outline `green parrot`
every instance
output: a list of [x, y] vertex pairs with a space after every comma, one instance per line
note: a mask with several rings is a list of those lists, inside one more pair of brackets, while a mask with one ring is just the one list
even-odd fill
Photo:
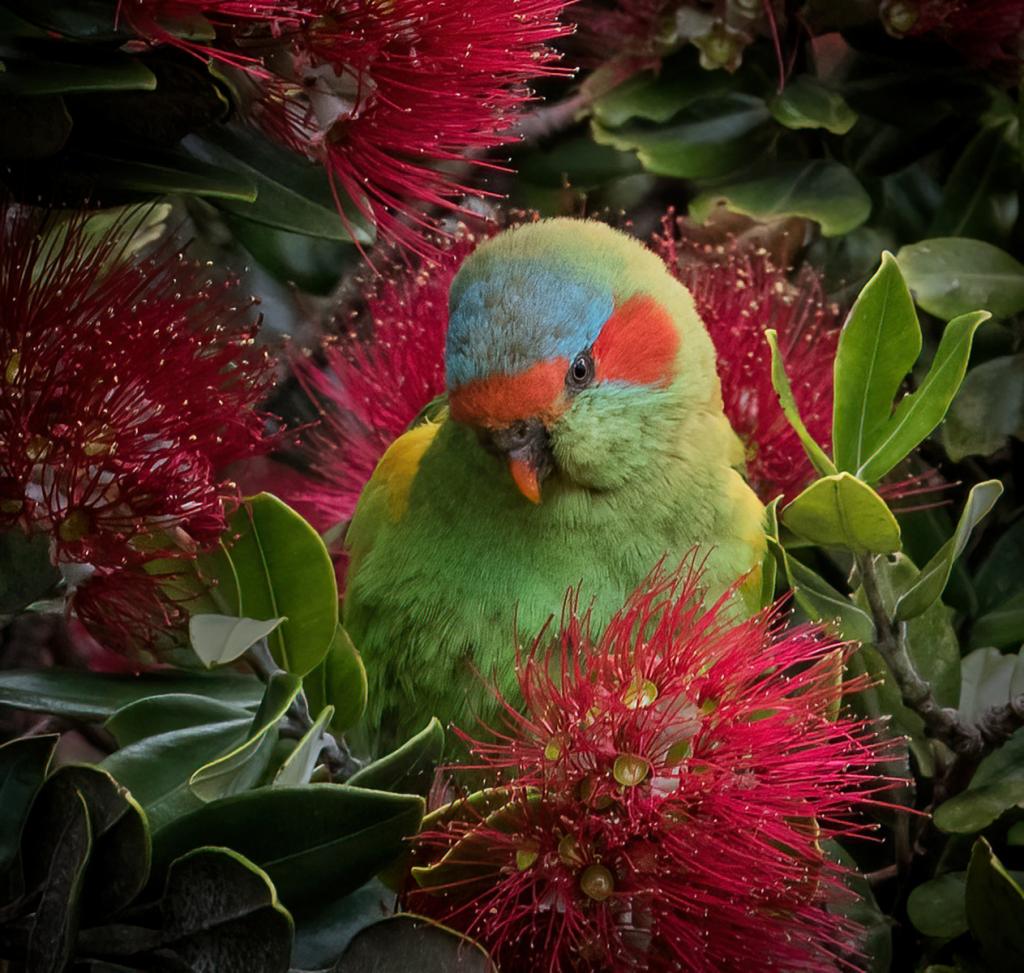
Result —
[[361, 496], [346, 535], [349, 563], [342, 621], [365, 662], [369, 681], [368, 748], [375, 752], [400, 742], [434, 716], [470, 729], [498, 714], [489, 683], [515, 700], [515, 646], [528, 643], [561, 610], [568, 588], [581, 585], [581, 605], [592, 604], [592, 623], [599, 629], [660, 560], [676, 565], [697, 544], [707, 555], [704, 580], [714, 597], [746, 575], [740, 594], [754, 608], [765, 547], [764, 508], [739, 471], [744, 453], [723, 412], [714, 349], [689, 293], [642, 243], [597, 221], [552, 219], [512, 228], [484, 243], [467, 258], [452, 284], [445, 360], [447, 405], [440, 415], [411, 428], [387, 449]]

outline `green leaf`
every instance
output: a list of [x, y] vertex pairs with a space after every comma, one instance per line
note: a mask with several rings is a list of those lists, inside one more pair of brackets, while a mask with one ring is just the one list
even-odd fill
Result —
[[1024, 692], [1024, 659], [1019, 652], [1014, 654], [1003, 654], [993, 647], [973, 651], [963, 658], [961, 665], [961, 690], [958, 707], [964, 720], [976, 722], [993, 706], [1005, 705], [1015, 696]]
[[15, 60], [5, 57], [0, 75], [0, 94], [30, 96], [130, 90], [155, 90], [158, 79], [142, 62], [134, 58], [111, 58], [104, 61], [73, 63], [62, 61], [49, 61], [34, 57], [30, 60]]
[[900, 549], [900, 529], [897, 521], [881, 497], [868, 486], [848, 473], [844, 472], [823, 478], [813, 483], [784, 508], [781, 518], [784, 524], [802, 537], [825, 546], [841, 546], [857, 552], [891, 553]]
[[79, 905], [92, 843], [88, 810], [82, 795], [73, 789], [50, 838], [51, 846], [40, 898], [31, 921], [25, 967], [35, 973], [63, 973], [71, 958], [78, 927]]
[[104, 727], [114, 738], [122, 749], [150, 737], [187, 728], [227, 722], [249, 724], [253, 714], [244, 707], [203, 696], [173, 693], [145, 698], [128, 704], [118, 710], [104, 723]]
[[789, 163], [778, 166], [769, 175], [708, 190], [690, 201], [689, 215], [698, 222], [704, 222], [717, 204], [724, 204], [730, 210], [765, 222], [786, 217], [802, 217], [818, 222], [825, 237], [844, 235], [866, 221], [871, 211], [871, 200], [864, 188], [850, 170], [837, 162], [815, 160], [802, 163]]
[[348, 780], [348, 785], [384, 791], [427, 795], [433, 782], [434, 769], [442, 754], [444, 745], [444, 731], [438, 719], [432, 718], [426, 727], [396, 750], [361, 769]]
[[597, 144], [610, 146], [621, 151], [635, 151], [638, 159], [646, 170], [659, 175], [690, 179], [719, 176], [747, 163], [752, 153], [765, 146], [770, 138], [770, 128], [766, 125], [770, 116], [762, 100], [746, 94], [730, 94], [722, 97], [697, 101], [667, 124], [655, 126], [636, 124], [610, 129], [595, 120], [591, 122], [592, 137]]
[[232, 215], [286, 231], [337, 241], [355, 240], [362, 244], [374, 243], [376, 232], [373, 223], [336, 187], [343, 204], [344, 220], [339, 214], [328, 178], [323, 168], [275, 144], [254, 130], [238, 125], [224, 125], [207, 129], [202, 136], [190, 135], [183, 142], [184, 147], [199, 160], [241, 174], [256, 187], [257, 193], [248, 205], [225, 199], [217, 205]]
[[837, 466], [844, 471], [859, 472], [881, 437], [892, 412], [892, 404], [903, 380], [915, 363], [921, 350], [921, 332], [914, 306], [895, 259], [887, 252], [882, 255], [881, 266], [859, 295], [841, 332], [834, 367], [833, 455]]
[[1006, 602], [1007, 598], [1020, 591], [1019, 565], [1024, 562], [1024, 516], [1018, 516], [1009, 527], [999, 532], [991, 549], [977, 569], [974, 579], [974, 586], [978, 593], [979, 603], [981, 610], [990, 610]]
[[170, 824], [154, 837], [154, 874], [160, 874], [172, 861], [193, 848], [208, 844], [232, 848], [266, 871], [289, 911], [317, 905], [356, 889], [403, 852], [407, 836], [416, 832], [423, 814], [423, 800], [417, 796], [389, 794], [333, 784], [312, 784], [295, 788], [277, 787], [261, 788], [215, 801]]
[[736, 87], [736, 79], [724, 71], [706, 71], [690, 58], [677, 56], [666, 60], [659, 71], [644, 71], [633, 75], [610, 91], [596, 99], [592, 106], [593, 115], [601, 125], [607, 128], [617, 128], [633, 119], [641, 119], [661, 124], [667, 122], [684, 109], [703, 99], [721, 97]]
[[273, 780], [273, 786], [296, 786], [308, 783], [315, 768], [323, 746], [324, 729], [329, 724], [334, 712], [333, 706], [328, 706], [319, 713], [317, 718], [300, 740], [298, 744], [279, 769]]
[[966, 881], [966, 911], [970, 930], [981, 946], [982, 953], [994, 970], [1019, 970], [1024, 959], [1024, 891], [995, 856], [985, 838], [979, 838], [973, 846]]
[[1024, 439], [1024, 353], [994, 358], [979, 365], [969, 371], [950, 407], [941, 431], [942, 443], [951, 459], [957, 461], [972, 455], [988, 456], [1006, 446], [1008, 438]]
[[344, 628], [339, 624], [327, 655], [321, 663], [304, 678], [304, 687], [311, 709], [318, 712], [329, 704], [335, 708], [335, 714], [330, 724], [332, 731], [342, 733], [350, 729], [360, 721], [367, 705], [368, 689], [366, 672], [360, 656]]
[[953, 939], [968, 931], [966, 904], [966, 872], [951, 872], [917, 885], [911, 892], [907, 902], [908, 915], [915, 927], [923, 934], [938, 939]]
[[215, 614], [193, 614], [189, 621], [189, 633], [192, 647], [196, 654], [208, 668], [233, 662], [246, 652], [255, 643], [265, 638], [287, 619], [282, 617], [260, 620]]
[[277, 727], [301, 689], [301, 678], [290, 673], [278, 672], [271, 677], [266, 693], [245, 740], [232, 750], [196, 770], [189, 779], [189, 786], [195, 795], [206, 802], [241, 792], [253, 786], [267, 767], [277, 735]]
[[326, 656], [338, 625], [338, 594], [333, 565], [329, 553], [316, 531], [292, 509], [270, 494], [263, 493], [249, 499], [230, 519], [227, 536], [236, 538], [230, 547], [230, 557], [237, 575], [241, 604], [240, 614], [252, 618], [275, 618], [284, 616], [287, 620], [269, 636], [268, 645], [277, 663], [285, 670], [301, 675], [308, 673]]
[[784, 90], [769, 100], [768, 107], [776, 121], [790, 129], [812, 129], [823, 128], [837, 135], [843, 135], [853, 127], [858, 117], [839, 93], [830, 89], [810, 75], [800, 75], [786, 84]]
[[777, 549], [783, 558], [790, 585], [797, 603], [811, 620], [836, 623], [840, 634], [843, 638], [866, 643], [873, 641], [875, 635], [873, 622], [869, 614], [860, 608], [813, 571], [778, 545]]
[[877, 481], [906, 457], [942, 420], [963, 380], [971, 350], [974, 333], [989, 317], [988, 312], [973, 312], [954, 319], [946, 326], [928, 372], [917, 390], [903, 397], [882, 429], [877, 442], [871, 444], [869, 453], [858, 473], [869, 482]]
[[334, 973], [361, 973], [372, 969], [376, 973], [406, 973], [414, 969], [422, 973], [498, 973], [497, 968], [481, 946], [466, 936], [424, 917], [402, 913], [369, 926], [356, 934], [334, 969]]
[[1018, 592], [996, 607], [980, 616], [973, 624], [970, 631], [970, 646], [995, 646], [1004, 647], [1019, 644], [1024, 638], [1024, 592]]
[[619, 179], [642, 172], [642, 167], [633, 153], [620, 151], [605, 145], [599, 145], [586, 135], [577, 138], [561, 140], [548, 150], [535, 149], [515, 161], [520, 180], [541, 187], [561, 190], [567, 185], [578, 191], [591, 191]]
[[999, 480], [987, 480], [972, 487], [953, 535], [928, 562], [914, 581], [898, 598], [895, 607], [895, 621], [900, 622], [918, 616], [941, 597], [951, 574], [954, 563], [964, 550], [974, 528], [990, 511], [1004, 490]]
[[364, 928], [394, 913], [396, 895], [376, 878], [347, 895], [330, 901], [318, 908], [299, 917], [296, 924], [292, 963], [295, 968], [303, 970], [318, 970], [332, 967], [347, 947], [354, 935]]
[[49, 554], [49, 540], [45, 534], [26, 535], [19, 529], [0, 531], [0, 614], [19, 612], [34, 602], [44, 599], [53, 591], [61, 578], [59, 570], [52, 564]]
[[53, 802], [55, 822], [61, 821], [68, 805], [73, 805], [76, 791], [85, 800], [89, 815], [92, 849], [84, 881], [85, 893], [81, 909], [84, 920], [90, 925], [114, 915], [129, 905], [144, 888], [149, 874], [150, 854], [149, 828], [144, 812], [135, 799], [104, 770], [91, 766], [66, 765], [58, 769], [46, 783], [39, 798], [41, 803]]
[[12, 740], [0, 745], [0, 874], [10, 867], [19, 850], [22, 832], [35, 796], [47, 774], [58, 737], [55, 733]]
[[263, 694], [263, 685], [254, 677], [225, 672], [201, 673], [146, 674], [139, 676], [117, 676], [54, 668], [45, 670], [0, 670], [0, 705], [76, 719], [102, 721], [129, 703], [152, 696], [171, 693], [182, 693], [206, 696], [224, 702], [255, 708]]
[[934, 823], [941, 830], [953, 833], [975, 833], [987, 827], [1006, 811], [1024, 802], [1024, 730], [1018, 730], [1005, 744], [982, 760], [966, 790], [941, 804], [934, 813]]
[[764, 521], [764, 530], [767, 543], [766, 550], [761, 560], [761, 580], [758, 607], [767, 607], [774, 602], [778, 578], [778, 567], [780, 560], [778, 509], [782, 497], [776, 497], [765, 506]]
[[144, 160], [87, 153], [76, 153], [72, 163], [78, 176], [87, 177], [99, 187], [150, 194], [188, 194], [206, 198], [252, 202], [257, 198], [258, 187], [251, 179], [236, 170], [210, 165], [185, 155], [151, 149]]
[[199, 848], [177, 859], [170, 867], [165, 891], [160, 906], [163, 922], [163, 947], [168, 948], [192, 970], [206, 970], [218, 973], [283, 973], [289, 969], [293, 928], [290, 915], [279, 903], [273, 884], [266, 873], [242, 856], [226, 848]]
[[1024, 266], [1008, 253], [984, 241], [953, 237], [929, 239], [900, 249], [897, 258], [918, 305], [930, 313], [948, 319], [982, 307], [1000, 318], [1012, 316], [1024, 309]]
[[892, 934], [893, 920], [880, 909], [869, 882], [860, 873], [856, 862], [835, 839], [822, 842], [822, 846], [828, 857], [838, 862], [847, 871], [842, 877], [843, 884], [853, 892], [853, 900], [838, 896], [827, 907], [830, 912], [843, 916], [857, 925], [862, 932], [860, 948], [864, 959], [868, 963], [863, 968], [866, 973], [889, 973], [892, 957]]
[[789, 381], [778, 345], [777, 332], [773, 329], [766, 329], [765, 336], [770, 348], [772, 385], [778, 397], [784, 415], [800, 439], [809, 458], [819, 474], [826, 476], [837, 473], [837, 468], [821, 447], [808, 431], [800, 415]]

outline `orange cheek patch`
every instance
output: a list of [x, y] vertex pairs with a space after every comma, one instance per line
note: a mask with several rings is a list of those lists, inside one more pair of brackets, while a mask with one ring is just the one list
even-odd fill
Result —
[[449, 393], [450, 416], [457, 421], [492, 427], [502, 427], [518, 420], [530, 418], [553, 418], [563, 410], [562, 395], [568, 362], [562, 358], [537, 363], [527, 370], [511, 376], [499, 375], [471, 382]]
[[644, 295], [635, 295], [619, 307], [604, 325], [593, 347], [598, 381], [624, 381], [634, 384], [668, 384], [673, 376], [673, 368], [679, 348], [679, 336], [669, 313], [652, 298]]

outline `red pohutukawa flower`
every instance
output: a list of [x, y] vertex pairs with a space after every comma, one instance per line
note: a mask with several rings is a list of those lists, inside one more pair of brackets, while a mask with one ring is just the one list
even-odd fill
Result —
[[864, 687], [861, 682], [838, 685], [836, 677], [846, 649], [814, 626], [785, 630], [778, 610], [737, 621], [725, 598], [707, 608], [698, 575], [690, 562], [671, 575], [655, 570], [597, 639], [571, 602], [555, 639], [539, 639], [517, 665], [524, 711], [505, 703], [507, 728], [484, 741], [463, 736], [479, 763], [469, 769], [505, 787], [488, 795], [482, 812], [472, 799], [437, 813], [441, 823], [417, 838], [422, 865], [413, 872], [419, 887], [407, 894], [407, 906], [467, 932], [491, 950], [503, 968], [555, 971], [637, 970], [730, 973], [755, 969], [818, 971], [857, 967], [857, 928], [832, 908], [849, 899], [842, 870], [823, 852], [823, 840], [860, 835], [870, 827], [857, 815], [894, 784], [878, 770], [893, 751], [863, 722], [837, 716], [844, 694]]
[[0, 208], [0, 519], [51, 535], [55, 560], [109, 567], [141, 562], [159, 551], [179, 552], [215, 540], [226, 527], [222, 501], [237, 492], [216, 473], [224, 464], [266, 448], [265, 418], [257, 409], [271, 382], [271, 366], [264, 351], [255, 347], [251, 305], [236, 296], [233, 282], [214, 282], [209, 269], [165, 248], [146, 258], [127, 248], [131, 217], [98, 234], [83, 214], [65, 220], [42, 219], [33, 211], [9, 205]]
[[274, 77], [262, 82], [262, 92], [251, 112], [257, 123], [280, 142], [325, 165], [339, 200], [345, 197], [388, 236], [422, 253], [433, 253], [420, 231], [435, 225], [420, 209], [430, 206], [465, 213], [457, 200], [474, 191], [438, 164], [472, 162], [472, 154], [510, 141], [518, 110], [531, 98], [525, 82], [540, 75], [567, 74], [545, 43], [572, 30], [557, 20], [568, 0], [316, 0], [308, 5], [317, 15], [289, 37], [287, 47], [273, 58]]
[[888, 31], [898, 37], [907, 36], [934, 35], [963, 53], [967, 60], [976, 66], [983, 67], [999, 62], [1021, 62], [1024, 42], [1024, 3], [1018, 0], [907, 0], [886, 0], [879, 10]]
[[752, 486], [765, 503], [779, 495], [790, 501], [815, 475], [798, 437], [784, 415], [771, 382], [771, 358], [764, 335], [767, 329], [777, 330], [781, 356], [801, 415], [813, 439], [828, 449], [832, 425], [833, 368], [841, 322], [838, 306], [826, 303], [819, 275], [807, 265], [794, 277], [773, 264], [766, 252], [732, 245], [702, 246], [682, 239], [670, 214], [663, 222], [663, 231], [654, 244], [674, 275], [690, 290], [715, 346], [725, 413], [746, 447], [746, 474]]

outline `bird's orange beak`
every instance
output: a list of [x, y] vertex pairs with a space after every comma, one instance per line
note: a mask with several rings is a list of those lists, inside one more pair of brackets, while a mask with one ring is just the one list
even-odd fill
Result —
[[508, 461], [509, 470], [517, 487], [523, 495], [534, 504], [541, 504], [541, 493], [540, 480], [537, 467], [527, 458], [510, 457]]

